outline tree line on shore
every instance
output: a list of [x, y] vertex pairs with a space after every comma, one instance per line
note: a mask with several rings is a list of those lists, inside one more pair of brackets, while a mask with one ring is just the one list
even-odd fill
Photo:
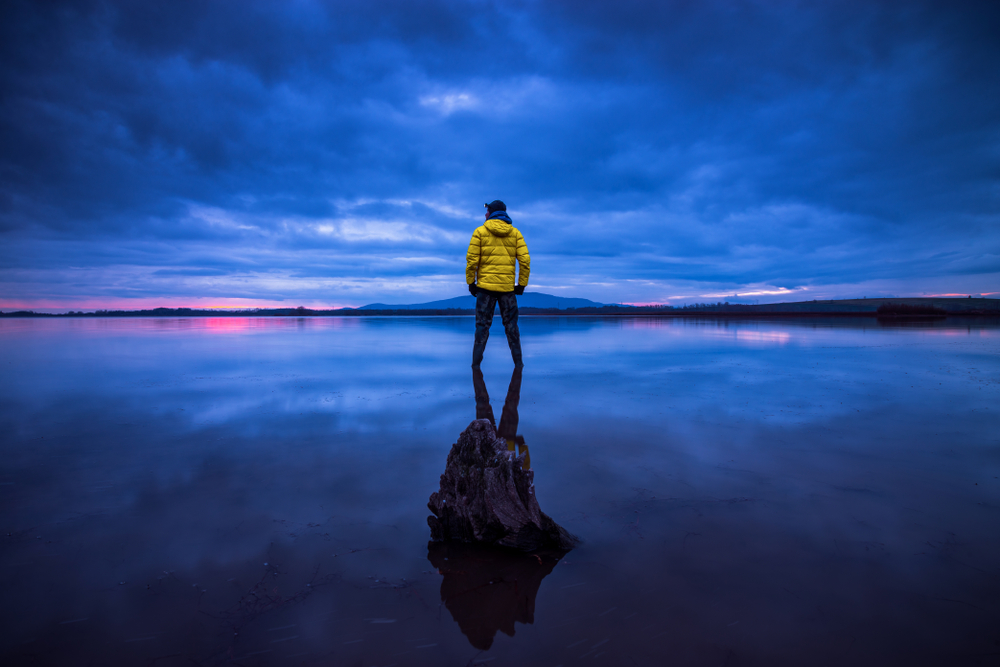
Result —
[[[635, 306], [619, 304], [564, 309], [527, 307], [518, 309], [526, 315], [594, 316], [607, 315], [678, 317], [703, 316], [819, 316], [934, 317], [952, 315], [975, 316], [1000, 316], [1000, 299], [971, 298], [924, 298], [812, 301], [767, 304], [697, 303], [680, 306], [661, 305]], [[121, 310], [69, 311], [65, 313], [40, 313], [30, 310], [0, 312], [0, 317], [236, 317], [343, 316], [352, 317], [387, 316], [465, 316], [473, 314], [475, 310], [455, 308], [416, 310], [342, 308], [338, 309], [311, 309], [300, 306], [292, 308], [259, 308], [222, 310], [186, 308], [159, 308], [139, 310]]]

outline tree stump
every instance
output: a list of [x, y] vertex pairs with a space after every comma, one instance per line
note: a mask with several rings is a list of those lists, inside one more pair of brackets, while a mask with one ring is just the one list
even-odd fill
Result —
[[440, 479], [440, 490], [431, 494], [428, 506], [433, 515], [428, 517], [432, 540], [436, 542], [454, 541], [508, 547], [528, 552], [540, 550], [568, 551], [580, 542], [540, 510], [534, 493], [533, 471], [523, 469], [523, 458], [508, 450], [505, 442], [499, 438], [488, 419], [478, 419], [470, 423], [449, 452], [446, 468]]

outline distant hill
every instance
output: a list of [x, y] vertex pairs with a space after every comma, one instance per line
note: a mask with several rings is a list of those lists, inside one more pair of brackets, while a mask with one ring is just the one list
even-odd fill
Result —
[[[929, 314], [943, 318], [949, 316], [1000, 317], [1000, 299], [991, 298], [917, 297], [827, 300], [762, 304], [700, 303], [677, 307], [667, 306], [635, 306], [616, 304], [601, 304], [584, 299], [559, 297], [540, 293], [528, 293], [517, 298], [526, 315], [653, 317], [659, 318], [834, 317], [922, 317]], [[0, 313], [0, 318], [43, 317], [266, 317], [344, 316], [357, 317], [392, 315], [405, 315], [407, 310], [416, 315], [454, 315], [457, 308], [467, 315], [474, 309], [475, 301], [470, 295], [420, 304], [398, 305], [372, 304], [356, 309], [261, 308], [233, 310], [179, 308], [159, 308], [140, 310], [97, 310], [92, 312], [38, 313], [28, 310]], [[885, 306], [884, 313], [878, 313], [879, 306]]]
[[[600, 303], [581, 298], [569, 298], [534, 292], [527, 292], [517, 298], [519, 307], [557, 309], [593, 307], [600, 307], [604, 305]], [[470, 295], [466, 295], [448, 299], [416, 304], [401, 305], [376, 303], [363, 306], [358, 310], [434, 310], [459, 309], [474, 310], [476, 299]]]

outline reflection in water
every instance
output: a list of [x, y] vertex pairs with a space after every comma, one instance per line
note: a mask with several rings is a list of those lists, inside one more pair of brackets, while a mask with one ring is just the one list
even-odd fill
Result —
[[443, 576], [440, 594], [443, 602], [472, 646], [480, 650], [489, 650], [498, 629], [511, 637], [515, 632], [514, 623], [530, 624], [534, 622], [535, 599], [542, 580], [549, 575], [565, 552], [539, 552], [528, 554], [515, 550], [452, 542], [440, 543], [429, 544], [428, 560]]
[[[688, 322], [532, 317], [520, 322], [533, 354], [522, 389], [524, 424], [502, 409], [510, 373], [484, 367], [498, 426], [485, 417], [477, 423], [515, 464], [504, 471], [528, 475], [505, 441], [512, 432], [530, 438], [540, 504], [586, 540], [547, 574], [549, 559], [452, 543], [428, 546], [425, 500], [442, 473], [447, 447], [474, 416], [467, 363], [468, 318], [237, 318], [212, 329], [205, 318], [0, 319], [0, 634], [0, 665], [339, 665], [574, 664], [915, 665], [988, 664], [1000, 645], [1000, 460], [997, 443], [1000, 396], [1000, 321], [958, 320], [902, 328], [861, 320]], [[527, 620], [538, 589], [537, 614], [511, 638], [495, 632]], [[495, 638], [488, 655], [474, 655], [483, 636]]]
[[[534, 621], [535, 598], [542, 580], [550, 573], [568, 549], [564, 548], [535, 549], [529, 553], [513, 549], [452, 541], [432, 542], [428, 546], [428, 559], [443, 577], [440, 594], [443, 602], [474, 648], [488, 650], [498, 629], [513, 637], [515, 622], [530, 624]], [[473, 380], [476, 403], [476, 420], [488, 420], [499, 438], [521, 463], [521, 470], [530, 471], [529, 453], [523, 437], [517, 434], [519, 418], [518, 412], [522, 375], [522, 368], [514, 367], [500, 419], [497, 426], [482, 372], [479, 368], [473, 368]], [[538, 519], [544, 527], [565, 533], [542, 513]], [[486, 500], [493, 510], [500, 509], [497, 496]], [[453, 466], [454, 449], [449, 458], [449, 469]], [[446, 485], [447, 471], [442, 477], [442, 490]]]
[[493, 426], [498, 436], [506, 442], [508, 451], [515, 452], [517, 456], [525, 456], [522, 465], [525, 470], [530, 469], [530, 453], [523, 437], [517, 434], [519, 417], [518, 410], [522, 377], [522, 367], [514, 367], [501, 415], [500, 423], [497, 427], [481, 368], [475, 367], [473, 371], [473, 380], [476, 403], [476, 419], [487, 419]]

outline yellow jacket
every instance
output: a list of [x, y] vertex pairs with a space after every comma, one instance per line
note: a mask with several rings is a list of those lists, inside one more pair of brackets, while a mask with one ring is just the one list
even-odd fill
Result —
[[473, 232], [467, 255], [466, 284], [477, 283], [478, 287], [497, 292], [512, 292], [514, 288], [515, 260], [519, 266], [518, 284], [527, 286], [530, 272], [530, 258], [526, 244], [520, 232], [507, 220], [497, 217], [488, 220]]

